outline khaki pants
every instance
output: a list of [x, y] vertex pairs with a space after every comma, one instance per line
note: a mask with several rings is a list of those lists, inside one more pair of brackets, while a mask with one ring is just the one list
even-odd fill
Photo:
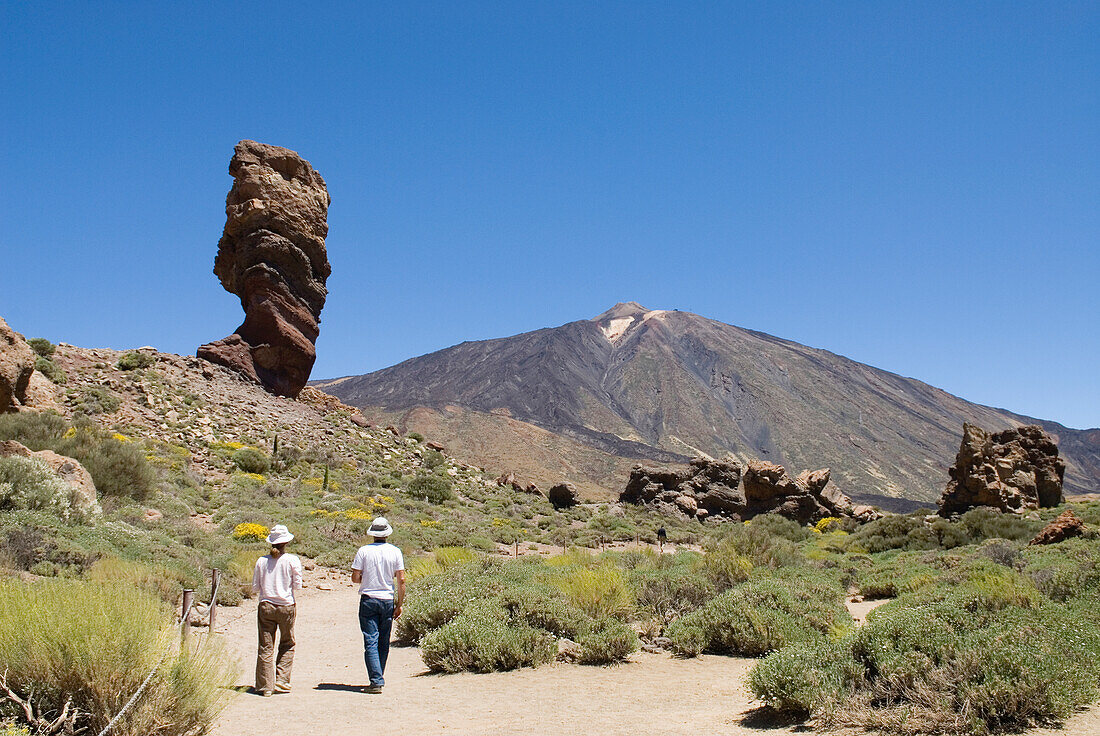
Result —
[[[257, 615], [259, 635], [259, 644], [256, 664], [255, 685], [257, 690], [263, 692], [272, 691], [276, 688], [289, 688], [295, 641], [293, 632], [296, 613], [295, 605], [280, 606], [264, 601], [259, 604]], [[274, 688], [272, 681], [273, 658], [276, 630], [279, 634], [278, 652], [275, 662], [275, 677]]]

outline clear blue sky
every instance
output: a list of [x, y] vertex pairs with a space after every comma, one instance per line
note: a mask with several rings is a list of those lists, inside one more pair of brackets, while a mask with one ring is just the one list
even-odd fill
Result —
[[972, 400], [1080, 427], [1100, 426], [1100, 6], [1095, 2], [777, 2], [325, 3], [201, 4], [8, 2], [0, 3], [0, 124], [5, 176], [0, 188], [0, 314], [22, 333], [88, 346], [155, 346], [183, 354], [235, 330], [243, 313], [211, 272], [231, 179], [225, 171], [236, 140], [250, 138], [296, 149], [324, 175], [332, 195], [328, 249], [333, 268], [314, 377], [362, 373], [468, 339], [502, 336], [594, 316], [618, 300], [682, 309], [795, 340], [926, 381]]

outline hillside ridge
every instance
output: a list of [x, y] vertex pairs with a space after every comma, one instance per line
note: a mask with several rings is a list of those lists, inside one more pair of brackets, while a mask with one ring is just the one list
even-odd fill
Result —
[[[855, 498], [889, 497], [931, 502], [941, 493], [966, 420], [992, 430], [1035, 423], [1056, 436], [1067, 460], [1067, 493], [1083, 493], [1100, 489], [1100, 429], [1074, 430], [1059, 424], [969, 402], [919, 380], [869, 366], [831, 352], [679, 310], [652, 310], [637, 302], [620, 302], [596, 317], [508, 337], [462, 343], [368, 374], [311, 382], [368, 414], [401, 422], [414, 431], [427, 412], [435, 412], [432, 429], [471, 462], [487, 456], [447, 430], [449, 406], [461, 409], [464, 433], [499, 424], [501, 415], [540, 428], [605, 454], [599, 466], [577, 468], [575, 478], [613, 492], [622, 469], [632, 461], [683, 462], [697, 454], [719, 457], [729, 452], [743, 460], [761, 456], [795, 470], [829, 465], [842, 488]], [[497, 452], [493, 463], [502, 468], [510, 462], [509, 453]], [[610, 477], [607, 464], [617, 466]]]

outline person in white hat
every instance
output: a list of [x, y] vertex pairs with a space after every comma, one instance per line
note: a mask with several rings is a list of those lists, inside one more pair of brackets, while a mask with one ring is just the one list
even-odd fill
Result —
[[384, 685], [384, 671], [387, 659], [393, 620], [400, 616], [405, 596], [405, 578], [403, 556], [400, 549], [386, 541], [394, 530], [384, 516], [373, 519], [368, 533], [373, 539], [372, 543], [359, 548], [352, 566], [352, 581], [359, 585], [360, 598], [359, 613], [360, 628], [364, 638], [364, 658], [370, 681], [366, 693], [380, 694]]
[[[268, 698], [273, 692], [289, 692], [295, 642], [294, 629], [296, 610], [294, 590], [302, 588], [302, 565], [297, 555], [285, 553], [285, 547], [294, 537], [284, 525], [275, 525], [266, 540], [271, 546], [270, 553], [258, 559], [255, 566], [252, 587], [259, 598], [257, 613], [259, 640], [255, 678], [255, 691]], [[276, 631], [279, 637], [277, 656], [274, 663], [274, 683], [272, 676]]]

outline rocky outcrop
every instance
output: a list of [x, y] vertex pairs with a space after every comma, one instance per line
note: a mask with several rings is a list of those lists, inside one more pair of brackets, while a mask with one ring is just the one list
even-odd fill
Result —
[[1035, 538], [1030, 541], [1029, 545], [1042, 545], [1059, 543], [1073, 537], [1081, 536], [1085, 530], [1085, 524], [1072, 510], [1067, 509], [1045, 527]]
[[33, 451], [16, 441], [0, 441], [0, 457], [18, 456], [36, 459], [44, 463], [63, 481], [71, 488], [74, 507], [84, 512], [98, 512], [97, 491], [90, 473], [75, 459], [61, 455], [49, 450]]
[[36, 356], [22, 336], [10, 328], [4, 319], [0, 318], [0, 413], [16, 410], [24, 404], [34, 368]]
[[865, 520], [877, 518], [878, 512], [870, 507], [853, 505], [850, 499], [830, 483], [830, 471], [826, 469], [804, 472], [792, 479], [782, 466], [759, 460], [750, 461], [744, 470], [735, 458], [728, 456], [723, 461], [697, 457], [687, 468], [635, 466], [619, 499], [624, 502], [650, 505], [665, 513], [681, 513], [701, 519], [712, 515], [745, 520], [762, 513], [777, 513], [805, 524], [829, 516], [848, 516]]
[[565, 482], [556, 485], [550, 488], [547, 497], [551, 504], [557, 509], [568, 508], [576, 505], [579, 501], [579, 495], [573, 483]]
[[961, 513], [978, 506], [988, 506], [1005, 512], [1022, 513], [1041, 507], [1052, 507], [1062, 503], [1065, 462], [1059, 457], [1058, 448], [1053, 438], [1035, 424], [990, 434], [974, 424], [964, 423], [961, 445], [954, 466], [949, 469], [950, 480], [939, 502], [939, 514], [945, 516]]
[[247, 140], [238, 143], [228, 171], [235, 178], [226, 203], [227, 220], [213, 269], [226, 290], [240, 297], [246, 320], [230, 337], [199, 347], [198, 357], [229, 367], [279, 395], [296, 397], [305, 385], [316, 358], [315, 343], [319, 333], [319, 318], [327, 296], [326, 281], [331, 271], [325, 247], [329, 196], [323, 179], [308, 163], [291, 150]]

